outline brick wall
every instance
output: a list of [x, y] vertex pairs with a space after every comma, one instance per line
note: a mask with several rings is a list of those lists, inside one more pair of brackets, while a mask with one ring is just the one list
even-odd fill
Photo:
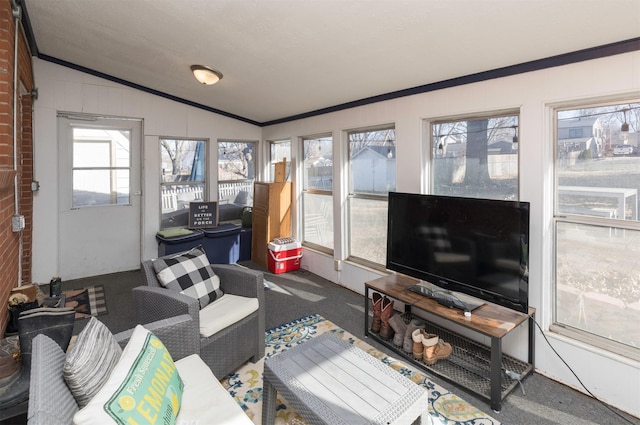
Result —
[[[22, 33], [18, 27], [18, 74], [21, 94], [18, 102], [17, 121], [17, 149], [18, 213], [25, 217], [26, 228], [20, 233], [12, 232], [12, 218], [15, 213], [16, 205], [14, 159], [14, 82], [15, 22], [12, 12], [10, 0], [0, 0], [0, 256], [2, 260], [0, 267], [0, 334], [3, 335], [8, 319], [6, 304], [10, 290], [20, 283], [30, 283], [31, 269], [31, 254], [33, 195], [30, 187], [33, 173], [32, 106], [33, 101], [31, 93], [34, 86], [30, 52]], [[22, 245], [22, 272], [20, 278], [19, 253]]]

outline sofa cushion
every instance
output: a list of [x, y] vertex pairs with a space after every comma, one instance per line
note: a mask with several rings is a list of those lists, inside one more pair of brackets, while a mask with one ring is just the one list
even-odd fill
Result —
[[208, 337], [248, 316], [259, 308], [259, 303], [257, 298], [250, 298], [227, 293], [219, 299], [200, 310], [199, 314], [200, 330], [201, 337]]
[[182, 406], [176, 422], [179, 425], [207, 424], [228, 425], [253, 425], [253, 423], [244, 412], [235, 400], [221, 384], [201, 358], [194, 354], [176, 362], [177, 371], [185, 383], [182, 401]]
[[67, 354], [63, 368], [64, 379], [80, 408], [84, 407], [102, 387], [120, 358], [122, 351], [115, 338], [108, 328], [95, 317], [91, 317], [89, 321], [81, 331]]
[[199, 300], [200, 308], [203, 308], [223, 295], [223, 291], [220, 288], [220, 279], [211, 268], [207, 256], [200, 245], [184, 253], [171, 257], [154, 260], [152, 264], [159, 280], [163, 286], [171, 290], [177, 291], [191, 297]]
[[164, 345], [156, 336], [141, 325], [137, 325], [118, 362], [102, 389], [95, 395], [88, 405], [74, 415], [74, 425], [86, 425], [136, 423], [161, 423], [165, 425], [173, 425], [180, 409], [184, 385], [170, 354]]

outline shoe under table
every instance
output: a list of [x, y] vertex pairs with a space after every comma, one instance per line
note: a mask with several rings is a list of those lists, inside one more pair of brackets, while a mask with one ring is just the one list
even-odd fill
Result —
[[280, 393], [309, 424], [341, 424], [345, 425], [372, 424], [388, 425], [432, 424], [428, 410], [428, 392], [424, 389], [369, 354], [332, 334], [327, 333], [310, 340], [265, 360], [262, 421], [263, 425], [272, 425], [275, 421], [276, 394]]

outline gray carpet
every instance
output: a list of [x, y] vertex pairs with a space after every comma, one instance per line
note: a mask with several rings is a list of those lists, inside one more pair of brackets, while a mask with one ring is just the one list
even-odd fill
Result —
[[[505, 424], [514, 425], [542, 425], [561, 424], [565, 425], [630, 424], [640, 425], [640, 420], [618, 412], [628, 418], [628, 422], [617, 416], [599, 402], [570, 388], [537, 374], [533, 374], [523, 381], [525, 396], [518, 387], [505, 399], [500, 413], [492, 412], [487, 402], [446, 381], [433, 376], [433, 381], [451, 390], [467, 401]], [[276, 275], [265, 271], [265, 278], [275, 285], [265, 293], [267, 306], [266, 317], [267, 329], [313, 313], [318, 313], [358, 337], [364, 339], [364, 310], [363, 297], [352, 291], [321, 278], [305, 270]], [[140, 271], [132, 271], [64, 282], [61, 289], [65, 290], [93, 285], [103, 285], [106, 292], [108, 314], [99, 317], [114, 333], [131, 328], [134, 323], [130, 292], [132, 288], [141, 284]], [[390, 351], [371, 340], [366, 340], [370, 344], [392, 356]], [[86, 323], [86, 319], [77, 320], [75, 331], [79, 332]], [[261, 268], [250, 262], [243, 262], [244, 267]], [[23, 425], [24, 422], [10, 422]]]

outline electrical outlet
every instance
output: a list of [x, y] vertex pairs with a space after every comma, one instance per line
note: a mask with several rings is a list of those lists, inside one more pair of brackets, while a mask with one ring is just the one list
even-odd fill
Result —
[[341, 271], [342, 269], [342, 261], [340, 260], [334, 260], [334, 267], [335, 271]]

